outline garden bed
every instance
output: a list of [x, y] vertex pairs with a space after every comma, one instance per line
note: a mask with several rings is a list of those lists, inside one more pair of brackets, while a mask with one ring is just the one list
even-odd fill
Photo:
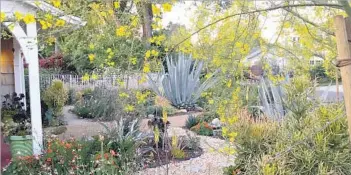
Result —
[[151, 154], [154, 156], [149, 155], [144, 157], [145, 158], [151, 161], [144, 163], [144, 167], [147, 168], [154, 168], [159, 167], [163, 165], [170, 163], [180, 162], [190, 160], [190, 159], [199, 157], [203, 154], [203, 150], [202, 148], [199, 148], [195, 149], [185, 149], [183, 150], [186, 156], [187, 157], [181, 158], [176, 158], [172, 157], [171, 153], [160, 149], [160, 150], [155, 153]]

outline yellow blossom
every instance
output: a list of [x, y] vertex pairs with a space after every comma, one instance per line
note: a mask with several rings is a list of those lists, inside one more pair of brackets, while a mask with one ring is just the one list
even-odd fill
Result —
[[120, 3], [117, 1], [115, 1], [114, 4], [114, 8], [116, 9], [120, 8]]
[[139, 21], [138, 17], [134, 16], [132, 17], [131, 26], [136, 27], [137, 26]]
[[94, 73], [91, 75], [91, 77], [93, 80], [97, 80], [98, 79], [98, 75]]
[[172, 9], [172, 5], [168, 3], [164, 3], [166, 4], [162, 4], [162, 5], [164, 12], [170, 12]]
[[115, 62], [108, 62], [107, 65], [113, 67], [115, 64]]
[[5, 20], [6, 16], [7, 15], [3, 12], [1, 12], [0, 15], [0, 22], [3, 22]]
[[95, 58], [95, 55], [93, 54], [89, 54], [88, 57], [90, 62], [93, 62]]
[[158, 127], [156, 126], [154, 129], [154, 139], [157, 146], [158, 141], [159, 143], [159, 139], [160, 133]]
[[124, 111], [127, 112], [133, 112], [134, 110], [134, 106], [129, 104], [128, 104], [124, 107]]
[[14, 14], [16, 21], [21, 21], [23, 18], [23, 14], [19, 13], [21, 12], [16, 11]]
[[107, 13], [103, 11], [104, 12], [100, 12], [100, 14], [101, 16], [106, 18], [107, 17]]
[[90, 43], [89, 46], [90, 49], [92, 50], [96, 49], [95, 48], [94, 44]]
[[150, 58], [151, 54], [151, 51], [149, 49], [145, 54], [145, 58]]
[[53, 20], [53, 16], [49, 13], [48, 13], [46, 14], [45, 15], [45, 20], [49, 21]]
[[231, 87], [232, 85], [232, 80], [230, 79], [227, 83], [227, 87]]
[[111, 53], [112, 51], [111, 47], [110, 49], [109, 47], [106, 51], [106, 53]]
[[100, 7], [100, 5], [94, 2], [95, 3], [90, 4], [89, 6], [94, 10], [98, 10]]
[[130, 61], [132, 65], [136, 65], [137, 63], [137, 58], [135, 57], [131, 58], [128, 60]]
[[56, 38], [51, 36], [47, 38], [46, 41], [49, 45], [51, 45], [56, 42]]
[[123, 80], [119, 79], [117, 79], [117, 82], [119, 86], [124, 86], [125, 82]]
[[149, 73], [150, 71], [150, 63], [146, 62], [144, 65], [143, 70], [144, 73]]
[[127, 28], [129, 27], [126, 26], [122, 26], [116, 29], [116, 35], [119, 36], [126, 36], [127, 34]]
[[52, 24], [46, 21], [42, 20], [39, 21], [41, 25], [41, 27], [44, 31], [45, 30], [52, 27]]
[[23, 19], [23, 20], [25, 23], [26, 24], [34, 23], [35, 22], [35, 18], [33, 14], [26, 14]]
[[60, 7], [61, 5], [61, 0], [51, 0], [51, 3], [56, 7]]
[[136, 93], [137, 103], [140, 104], [147, 102], [146, 101], [147, 96], [151, 93], [149, 91], [145, 93], [142, 93], [138, 91]]
[[163, 122], [166, 124], [168, 120], [168, 118], [167, 111], [164, 109], [162, 110]]
[[123, 92], [121, 93], [119, 93], [119, 97], [124, 98], [128, 98], [129, 96], [127, 93]]
[[205, 77], [207, 79], [209, 79], [211, 76], [211, 74], [206, 74]]
[[214, 100], [213, 99], [209, 99], [211, 100], [208, 100], [209, 105], [210, 104], [214, 104]]
[[152, 54], [155, 58], [156, 57], [159, 55], [159, 52], [155, 50], [152, 50], [151, 52], [151, 56]]
[[61, 19], [60, 19], [56, 20], [55, 26], [56, 25], [57, 27], [61, 27], [65, 25], [65, 21]]
[[85, 74], [82, 78], [83, 81], [89, 81], [90, 78], [88, 74], [86, 72]]
[[161, 12], [160, 10], [161, 9], [156, 6], [157, 5], [152, 4], [152, 11], [155, 16], [159, 16]]
[[143, 74], [138, 82], [140, 84], [145, 83], [147, 79], [146, 78], [145, 74]]
[[111, 16], [112, 15], [114, 14], [114, 11], [111, 9], [109, 9], [108, 12]]

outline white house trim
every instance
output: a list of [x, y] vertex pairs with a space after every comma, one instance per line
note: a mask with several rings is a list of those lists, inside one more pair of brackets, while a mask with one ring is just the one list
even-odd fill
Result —
[[[22, 49], [24, 57], [28, 60], [29, 80], [30, 109], [31, 113], [32, 134], [33, 138], [33, 154], [37, 155], [41, 154], [43, 143], [43, 135], [41, 113], [40, 94], [39, 71], [38, 53], [37, 36], [37, 30], [36, 23], [31, 23], [26, 25], [26, 34], [20, 25], [16, 22], [14, 23], [8, 22], [3, 23], [9, 28], [12, 34], [16, 40], [14, 43], [18, 43]], [[22, 65], [18, 65], [17, 71], [21, 71], [21, 72], [15, 72], [15, 88], [21, 92], [23, 92], [24, 78], [20, 67], [23, 69], [23, 62], [17, 60], [22, 60], [21, 55], [15, 52], [15, 62], [18, 64], [22, 63]]]
[[41, 1], [38, 5], [33, 1], [18, 1], [0, 0], [0, 10], [6, 14], [6, 18], [11, 20], [1, 23], [8, 28], [14, 38], [13, 44], [14, 52], [14, 64], [15, 90], [19, 93], [25, 93], [25, 86], [24, 75], [23, 60], [21, 54], [21, 50], [28, 64], [29, 78], [29, 87], [30, 104], [31, 118], [33, 142], [33, 153], [37, 155], [41, 154], [43, 146], [43, 134], [41, 112], [40, 93], [39, 70], [38, 52], [37, 33], [37, 24], [36, 22], [25, 25], [25, 30], [20, 26], [18, 22], [11, 21], [14, 12], [18, 11], [25, 14], [29, 13], [35, 15], [38, 9], [51, 13], [57, 16], [69, 23], [79, 27], [86, 24], [79, 18], [65, 14], [61, 10], [57, 9], [49, 4]]

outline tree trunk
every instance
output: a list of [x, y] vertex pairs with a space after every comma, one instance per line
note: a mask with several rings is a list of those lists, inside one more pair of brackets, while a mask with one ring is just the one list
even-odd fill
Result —
[[140, 11], [142, 19], [143, 38], [145, 41], [147, 47], [150, 47], [149, 39], [152, 37], [152, 21], [153, 17], [152, 10], [152, 4], [148, 2], [145, 2], [141, 4], [140, 9], [141, 7]]

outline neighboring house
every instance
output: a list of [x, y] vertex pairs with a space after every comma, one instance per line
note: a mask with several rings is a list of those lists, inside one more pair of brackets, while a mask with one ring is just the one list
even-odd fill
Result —
[[1, 24], [12, 37], [8, 39], [1, 38], [0, 80], [0, 95], [2, 95], [13, 92], [21, 93], [25, 94], [24, 67], [23, 56], [28, 64], [29, 76], [29, 90], [31, 115], [33, 142], [33, 150], [34, 154], [40, 154], [43, 141], [43, 136], [41, 116], [39, 74], [38, 48], [37, 41], [37, 32], [40, 31], [37, 23], [24, 24], [14, 21], [14, 12], [17, 11], [23, 14], [32, 14], [36, 17], [37, 11], [44, 11], [60, 17], [61, 19], [65, 20], [67, 24], [76, 27], [86, 24], [79, 19], [79, 18], [71, 16], [67, 16], [61, 11], [55, 8], [49, 4], [42, 1], [39, 4], [34, 1], [24, 1], [2, 0], [0, 5], [1, 9], [0, 10], [6, 14], [6, 19]]
[[324, 59], [323, 59], [319, 57], [315, 57], [311, 58], [309, 63], [310, 63], [311, 66], [319, 65], [323, 64]]
[[284, 70], [287, 64], [287, 60], [285, 58], [279, 57], [273, 54], [273, 49], [272, 51], [265, 54], [263, 53], [259, 47], [254, 47], [256, 48], [253, 48], [249, 55], [248, 54], [244, 60], [244, 63], [251, 67], [258, 64], [261, 64], [262, 61], [267, 61], [275, 70], [279, 72], [282, 70]]

